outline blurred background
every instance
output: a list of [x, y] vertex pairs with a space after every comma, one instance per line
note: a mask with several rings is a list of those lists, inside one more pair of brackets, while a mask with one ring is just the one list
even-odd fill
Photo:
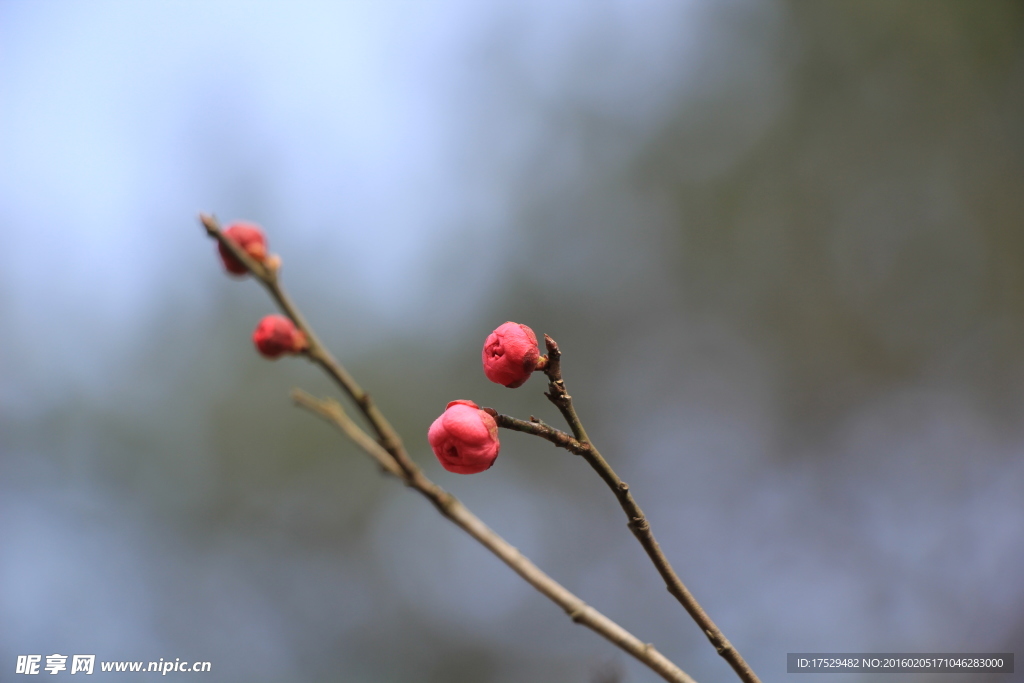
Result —
[[[442, 471], [426, 443], [426, 429], [450, 399], [467, 398], [510, 414], [558, 422], [538, 376], [515, 392], [487, 382], [479, 365], [484, 336], [509, 319], [559, 340], [565, 378], [591, 436], [632, 489], [679, 574], [765, 682], [785, 680], [786, 652], [1024, 652], [1024, 7], [1020, 2], [691, 0], [519, 2], [2, 2], [0, 6], [0, 667], [8, 680], [18, 654], [95, 654], [98, 660], [208, 660], [211, 681], [643, 683], [658, 677], [564, 615], [325, 424], [289, 404], [290, 387], [334, 395], [331, 385], [302, 360], [263, 361], [249, 334], [273, 305], [256, 284], [227, 277], [196, 218], [199, 211], [263, 224], [289, 290], [329, 346], [379, 402], [425, 470], [554, 577], [704, 682], [737, 680], [659, 581], [609, 492], [582, 461], [526, 435], [502, 432], [502, 455], [489, 472], [467, 478]], [[915, 677], [946, 682], [1024, 679], [1019, 675]], [[905, 676], [844, 677], [844, 681], [903, 681]]]

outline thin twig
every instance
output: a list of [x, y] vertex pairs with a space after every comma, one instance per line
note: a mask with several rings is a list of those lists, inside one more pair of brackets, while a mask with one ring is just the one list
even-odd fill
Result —
[[550, 336], [544, 335], [549, 361], [543, 370], [550, 381], [545, 395], [559, 410], [568, 423], [575, 439], [566, 441], [569, 435], [546, 426], [529, 427], [530, 423], [518, 420], [507, 425], [498, 420], [498, 425], [535, 434], [583, 457], [612, 490], [629, 520], [628, 526], [648, 555], [663, 579], [669, 592], [677, 599], [699, 626], [719, 654], [729, 663], [741, 680], [747, 683], [761, 683], [758, 677], [682, 582], [658, 544], [644, 514], [634, 499], [628, 485], [621, 479], [591, 442], [576, 412], [561, 375], [560, 352], [558, 345]]
[[299, 390], [293, 390], [292, 396], [296, 403], [332, 423], [351, 438], [390, 474], [404, 480], [406, 484], [420, 492], [446, 517], [491, 551], [524, 579], [565, 611], [573, 621], [591, 629], [641, 661], [666, 680], [678, 683], [695, 683], [693, 679], [666, 658], [650, 644], [645, 644], [623, 628], [576, 596], [541, 570], [513, 546], [488, 527], [456, 498], [434, 483], [419, 471], [411, 478], [393, 462], [388, 452], [358, 427], [346, 414], [338, 403], [330, 399], [319, 399]]
[[400, 438], [367, 394], [326, 349], [280, 286], [277, 269], [256, 261], [224, 235], [214, 217], [201, 213], [200, 220], [209, 234], [228, 249], [268, 291], [283, 311], [306, 336], [309, 346], [306, 355], [325, 370], [353, 400], [378, 436], [379, 441], [375, 440], [358, 426], [335, 400], [318, 400], [305, 392], [294, 391], [292, 397], [296, 403], [334, 424], [373, 458], [384, 471], [396, 477], [425, 496], [442, 514], [477, 540], [540, 592], [561, 607], [573, 621], [589, 628], [636, 658], [668, 681], [675, 683], [696, 683], [692, 678], [649, 644], [644, 643], [616, 623], [580, 599], [542, 571], [514, 547], [489, 528], [452, 495], [428, 479], [409, 457]]
[[267, 290], [282, 310], [305, 335], [310, 345], [305, 354], [325, 371], [350, 397], [360, 409], [380, 439], [380, 443], [392, 456], [401, 467], [410, 471], [416, 467], [408, 457], [397, 433], [379, 410], [369, 394], [363, 390], [355, 380], [324, 346], [280, 285], [277, 269], [268, 267], [252, 258], [235, 243], [224, 235], [215, 217], [207, 214], [200, 214], [200, 220], [208, 234], [229, 250]]
[[528, 422], [506, 415], [498, 413], [490, 408], [483, 408], [483, 410], [491, 414], [499, 427], [530, 434], [541, 437], [555, 445], [577, 455], [581, 455], [590, 448], [590, 444], [582, 444], [571, 435], [565, 432], [552, 427], [535, 418]]
[[322, 417], [335, 425], [379, 464], [383, 471], [401, 479], [404, 475], [403, 471], [391, 455], [377, 442], [358, 426], [347, 414], [338, 402], [330, 398], [318, 399], [306, 392], [299, 389], [293, 389], [291, 395], [294, 402], [298, 405]]

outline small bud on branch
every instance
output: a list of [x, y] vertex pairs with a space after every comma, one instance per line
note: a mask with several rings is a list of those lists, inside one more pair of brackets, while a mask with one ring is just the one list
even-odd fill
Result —
[[[266, 238], [261, 228], [255, 224], [240, 222], [227, 227], [223, 232], [226, 237], [234, 242], [256, 261], [263, 263], [267, 257], [267, 249]], [[222, 244], [218, 244], [218, 250], [223, 263], [228, 272], [237, 275], [245, 275], [248, 271], [245, 265], [237, 258]]]
[[275, 359], [285, 354], [298, 354], [308, 349], [309, 345], [305, 334], [296, 328], [292, 321], [280, 315], [268, 315], [261, 320], [253, 333], [253, 341], [260, 354], [269, 359]]
[[493, 382], [512, 388], [522, 386], [538, 366], [540, 357], [537, 337], [530, 327], [510, 321], [503, 324], [493, 331], [485, 340], [482, 353], [482, 359], [485, 375]]
[[433, 422], [428, 431], [428, 440], [441, 465], [448, 471], [461, 474], [474, 474], [488, 469], [492, 466], [500, 451], [500, 444], [497, 436], [498, 430], [494, 417], [471, 401], [457, 400], [449, 403], [444, 413]]

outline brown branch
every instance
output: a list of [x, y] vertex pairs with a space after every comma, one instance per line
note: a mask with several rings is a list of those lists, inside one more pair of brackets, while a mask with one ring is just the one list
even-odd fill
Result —
[[264, 286], [281, 309], [306, 336], [309, 346], [305, 354], [310, 360], [321, 367], [352, 399], [366, 418], [379, 438], [381, 444], [402, 468], [412, 472], [416, 467], [409, 458], [396, 431], [384, 417], [371, 398], [325, 347], [280, 285], [277, 269], [256, 261], [222, 232], [216, 218], [207, 214], [200, 214], [200, 220], [210, 236], [214, 238], [243, 263], [260, 284]]
[[296, 403], [334, 424], [381, 465], [383, 470], [400, 479], [423, 495], [446, 517], [491, 551], [525, 580], [564, 610], [574, 622], [586, 626], [635, 657], [668, 681], [679, 683], [696, 683], [691, 678], [649, 644], [644, 643], [610, 619], [573, 594], [541, 570], [513, 546], [488, 527], [457, 499], [418, 471], [412, 477], [398, 467], [386, 450], [358, 427], [346, 414], [338, 403], [330, 399], [317, 399], [299, 390], [293, 390], [292, 396]]
[[583, 601], [542, 571], [514, 547], [489, 528], [455, 497], [427, 478], [409, 457], [399, 437], [366, 393], [324, 347], [279, 284], [277, 268], [256, 261], [224, 235], [214, 217], [201, 213], [200, 218], [209, 235], [225, 246], [271, 294], [282, 310], [307, 337], [310, 346], [306, 355], [325, 370], [353, 400], [379, 437], [376, 441], [352, 420], [337, 401], [317, 399], [302, 391], [293, 391], [292, 396], [296, 403], [335, 425], [373, 458], [384, 471], [402, 480], [406, 485], [419, 491], [446, 517], [483, 545], [541, 593], [561, 607], [573, 621], [589, 628], [639, 660], [666, 680], [675, 683], [696, 683], [692, 678], [649, 644], [644, 643], [616, 623]]
[[392, 456], [376, 441], [358, 426], [347, 414], [339, 403], [332, 399], [318, 399], [306, 392], [299, 389], [293, 389], [291, 395], [294, 402], [298, 405], [322, 417], [336, 426], [378, 463], [383, 471], [401, 479], [404, 473]]
[[482, 408], [494, 417], [499, 427], [530, 434], [541, 437], [555, 445], [577, 455], [581, 455], [590, 448], [589, 444], [582, 444], [571, 435], [548, 425], [532, 417], [529, 422], [499, 413], [490, 408]]
[[[658, 544], [644, 514], [634, 499], [628, 485], [622, 480], [592, 444], [576, 412], [561, 375], [559, 346], [550, 336], [544, 335], [548, 354], [548, 363], [543, 369], [549, 380], [549, 385], [545, 395], [560, 411], [570, 427], [575, 439], [565, 440], [569, 435], [550, 428], [525, 427], [529, 424], [516, 419], [508, 428], [535, 434], [582, 456], [613, 491], [628, 520], [628, 526], [640, 543], [665, 582], [666, 588], [681, 604], [699, 626], [719, 654], [729, 663], [741, 680], [747, 683], [761, 683], [758, 677], [682, 582]], [[555, 440], [566, 441], [564, 445]]]

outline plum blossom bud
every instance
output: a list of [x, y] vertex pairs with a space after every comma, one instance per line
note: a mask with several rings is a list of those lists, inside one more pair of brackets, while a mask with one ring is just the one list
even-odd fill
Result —
[[498, 428], [494, 418], [471, 401], [457, 400], [447, 404], [445, 412], [433, 422], [428, 431], [428, 440], [441, 465], [448, 471], [461, 474], [471, 474], [481, 472], [491, 467], [499, 454], [500, 444], [497, 436]]
[[308, 342], [304, 333], [297, 329], [290, 319], [277, 315], [268, 315], [262, 319], [254, 331], [253, 336], [254, 343], [260, 354], [269, 359], [275, 359], [284, 354], [296, 354], [308, 349]]
[[537, 367], [540, 356], [536, 335], [530, 327], [513, 322], [506, 322], [493, 331], [485, 341], [482, 353], [483, 368], [487, 379], [511, 388], [520, 387]]
[[[257, 261], [263, 263], [267, 256], [266, 238], [259, 226], [249, 223], [240, 222], [232, 225], [224, 230], [224, 235], [238, 245], [250, 256]], [[239, 260], [222, 244], [218, 243], [218, 250], [225, 267], [231, 274], [244, 275], [248, 272], [244, 264]]]

